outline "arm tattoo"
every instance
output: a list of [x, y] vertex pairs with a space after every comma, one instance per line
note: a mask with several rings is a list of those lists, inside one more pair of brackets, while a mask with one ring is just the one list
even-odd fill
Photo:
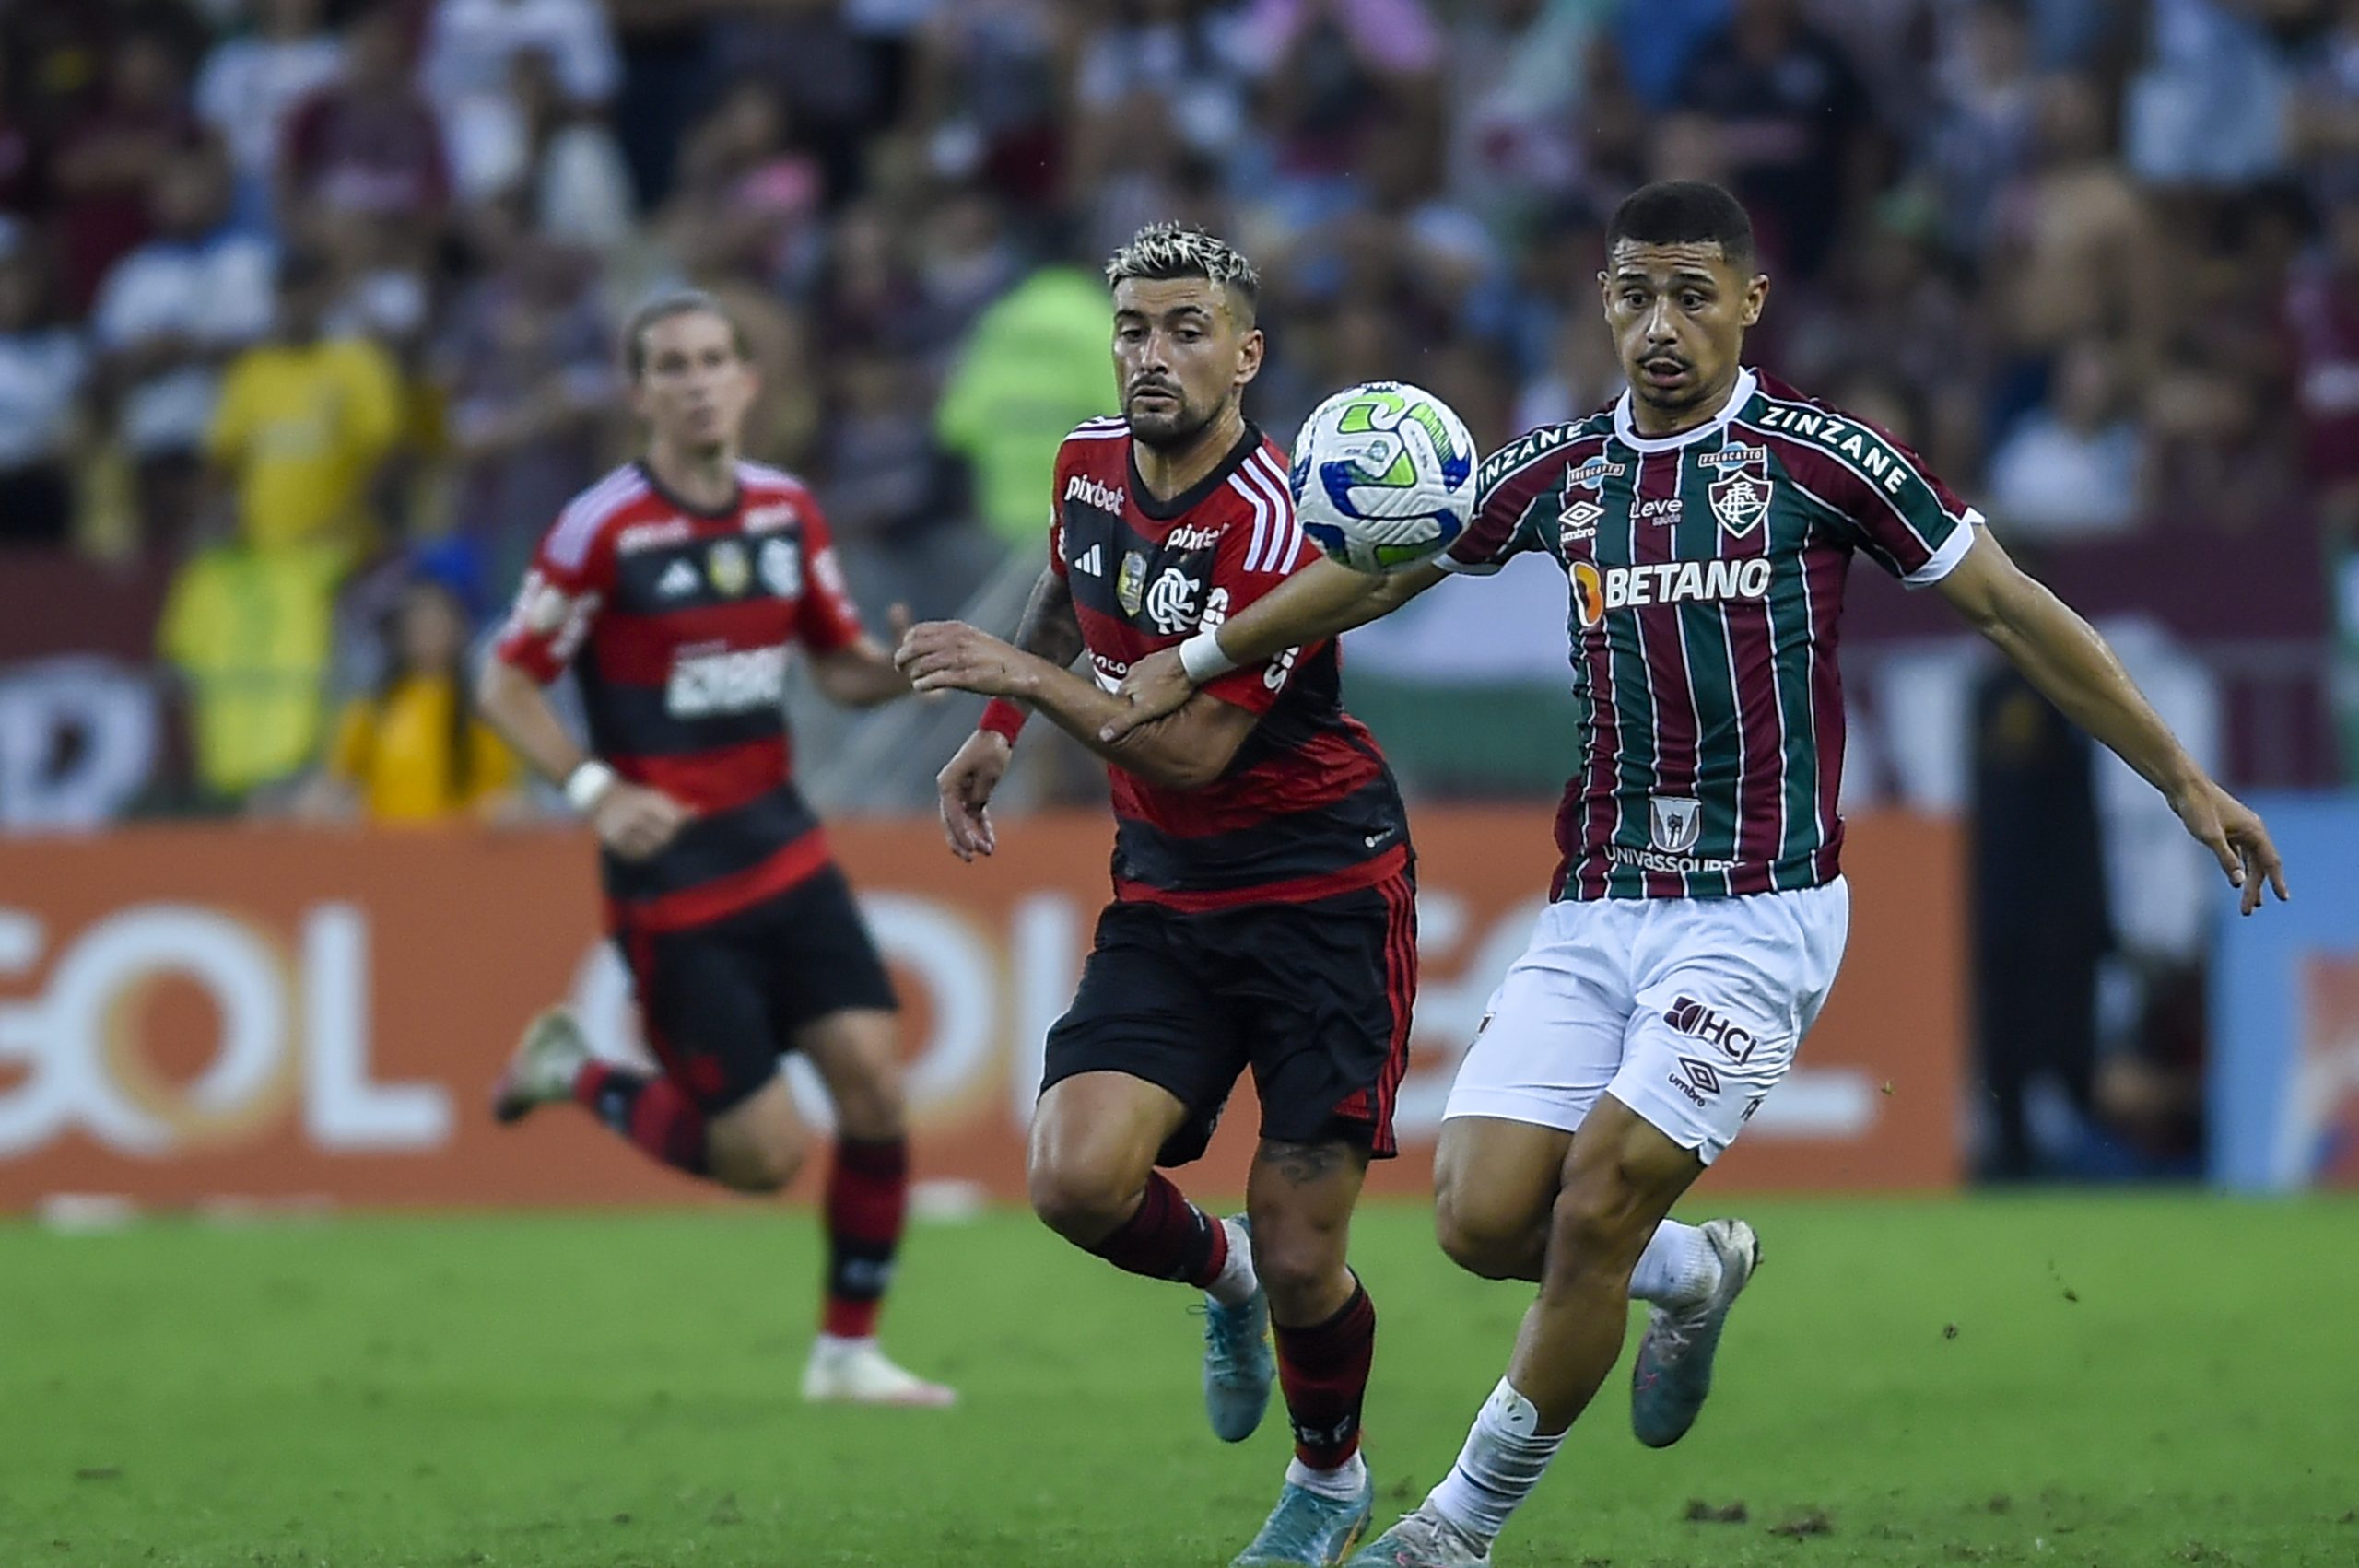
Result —
[[1318, 1142], [1297, 1142], [1264, 1139], [1258, 1147], [1257, 1163], [1270, 1166], [1293, 1187], [1303, 1187], [1324, 1181], [1362, 1155], [1343, 1141], [1332, 1140]]
[[1015, 646], [1062, 669], [1069, 668], [1084, 649], [1084, 640], [1068, 582], [1052, 569], [1046, 569], [1036, 585], [1015, 632]]

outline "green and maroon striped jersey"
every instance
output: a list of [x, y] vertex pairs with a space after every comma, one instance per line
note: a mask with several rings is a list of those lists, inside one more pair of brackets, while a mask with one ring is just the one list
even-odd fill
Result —
[[1747, 369], [1715, 418], [1677, 437], [1645, 439], [1632, 426], [1628, 395], [1588, 420], [1532, 430], [1489, 458], [1478, 472], [1476, 514], [1442, 562], [1456, 571], [1486, 574], [1522, 551], [1545, 550], [1568, 575], [1573, 688], [1580, 702], [1580, 767], [1568, 782], [1556, 825], [1562, 860], [1552, 893], [1561, 898], [1719, 896], [1817, 886], [1838, 874], [1842, 828], [1837, 800], [1845, 744], [1844, 706], [1836, 654], [1845, 579], [1855, 550], [1913, 586], [1937, 581], [1965, 556], [1980, 520], [1902, 445], [1871, 426]]

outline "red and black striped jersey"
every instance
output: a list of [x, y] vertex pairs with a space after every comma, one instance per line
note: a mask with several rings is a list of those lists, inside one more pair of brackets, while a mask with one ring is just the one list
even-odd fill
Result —
[[[1109, 766], [1117, 834], [1112, 867], [1116, 895], [1194, 910], [1309, 900], [1373, 884], [1409, 863], [1405, 811], [1388, 766], [1368, 731], [1342, 707], [1338, 648], [1330, 640], [1222, 675], [1203, 690], [1261, 719], [1223, 776], [1194, 790], [1167, 789]], [[1126, 421], [1115, 417], [1085, 423], [1062, 444], [1056, 466], [1050, 563], [1069, 585], [1095, 679], [1110, 691], [1136, 661], [1243, 609], [1317, 556], [1295, 521], [1283, 452], [1251, 426], [1219, 466], [1184, 495], [1158, 502], [1139, 479]]]
[[792, 778], [791, 744], [783, 705], [785, 670], [794, 643], [821, 653], [849, 645], [863, 634], [819, 508], [804, 485], [779, 470], [740, 462], [736, 501], [721, 512], [702, 511], [666, 493], [643, 463], [619, 468], [570, 501], [543, 541], [495, 653], [546, 684], [570, 667], [583, 696], [593, 750], [628, 781], [663, 790], [698, 813], [665, 851], [644, 861], [604, 856], [604, 880], [616, 918], [645, 930], [676, 929], [718, 919], [791, 888], [828, 863], [828, 848]]

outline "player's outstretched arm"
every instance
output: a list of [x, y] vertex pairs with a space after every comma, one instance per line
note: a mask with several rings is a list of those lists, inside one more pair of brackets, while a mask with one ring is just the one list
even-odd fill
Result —
[[1175, 789], [1199, 789], [1222, 775], [1257, 720], [1252, 713], [1208, 696], [1115, 743], [1100, 740], [1099, 731], [1123, 707], [1121, 697], [1088, 680], [961, 622], [936, 622], [919, 625], [904, 638], [897, 659], [916, 691], [958, 690], [1025, 702], [1103, 758], [1150, 782]]
[[2248, 916], [2260, 905], [2264, 882], [2283, 902], [2289, 895], [2282, 861], [2259, 816], [2212, 780], [2187, 752], [2137, 687], [2104, 638], [2048, 590], [2020, 569], [1995, 539], [1984, 532], [1938, 585], [1947, 599], [2071, 720], [2107, 745], [2164, 794], [2192, 837], [2212, 849], [2230, 881], [2242, 891], [2241, 910]]
[[1119, 743], [1140, 727], [1180, 709], [1201, 683], [1231, 669], [1265, 661], [1289, 649], [1311, 644], [1384, 616], [1449, 575], [1438, 566], [1422, 565], [1384, 576], [1363, 573], [1321, 557], [1217, 627], [1133, 665], [1121, 689], [1121, 707], [1098, 732], [1100, 742]]

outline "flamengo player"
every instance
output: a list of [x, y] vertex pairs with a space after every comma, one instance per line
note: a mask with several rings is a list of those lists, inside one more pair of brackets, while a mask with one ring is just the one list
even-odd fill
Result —
[[[1049, 560], [1014, 647], [957, 622], [917, 626], [898, 654], [918, 690], [963, 689], [992, 696], [981, 726], [939, 777], [945, 833], [962, 860], [996, 848], [987, 808], [1027, 705], [1107, 757], [1117, 824], [1113, 903], [1103, 912], [1073, 1008], [1051, 1030], [1028, 1156], [1031, 1201], [1051, 1229], [1123, 1270], [1206, 1290], [1205, 1400], [1217, 1435], [1238, 1442], [1258, 1425], [1270, 1394], [1269, 1320], [1297, 1448], [1279, 1504], [1236, 1564], [1335, 1563], [1367, 1523], [1373, 1494], [1358, 1444], [1376, 1313], [1345, 1259], [1348, 1223], [1370, 1157], [1389, 1157], [1415, 977], [1412, 861], [1402, 802], [1383, 757], [1340, 702], [1337, 649], [1316, 638], [1243, 667], [1116, 746], [1096, 739], [1121, 705], [1112, 692], [1129, 664], [1252, 603], [1316, 556], [1294, 524], [1283, 455], [1242, 416], [1239, 397], [1262, 363], [1254, 270], [1229, 246], [1203, 233], [1161, 224], [1143, 230], [1107, 265], [1115, 305], [1113, 356], [1125, 416], [1091, 421], [1068, 437], [1058, 456]], [[1248, 1182], [1248, 1224], [1206, 1216], [1156, 1168], [1197, 1158], [1239, 1072], [1250, 1066], [1262, 1102], [1261, 1141]], [[1067, 668], [1086, 651], [1095, 681]]]
[[1420, 1507], [1353, 1559], [1356, 1568], [1470, 1568], [1480, 1563], [1620, 1354], [1629, 1296], [1654, 1304], [1634, 1370], [1632, 1423], [1649, 1445], [1676, 1442], [1700, 1411], [1724, 1319], [1759, 1257], [1750, 1226], [1725, 1220], [1693, 1228], [1663, 1217], [1784, 1075], [1834, 980], [1848, 922], [1836, 795], [1845, 736], [1835, 640], [1847, 569], [1855, 550], [1912, 585], [1934, 585], [2048, 696], [2166, 795], [2191, 835], [2213, 849], [2251, 914], [2267, 882], [2286, 896], [2281, 864], [2259, 819], [2200, 771], [2088, 625], [2014, 567], [1975, 513], [1883, 433], [1741, 366], [1742, 342], [1767, 298], [1743, 209], [1718, 186], [1682, 182], [1649, 186], [1626, 199], [1611, 222], [1602, 298], [1631, 392], [1594, 417], [1523, 435], [1481, 467], [1475, 517], [1442, 563], [1376, 579], [1323, 562], [1221, 629], [1132, 673], [1133, 710], [1106, 732], [1114, 736], [1185, 699], [1198, 674], [1376, 618], [1455, 571], [1486, 574], [1517, 553], [1545, 552], [1567, 576], [1582, 755], [1557, 822], [1562, 861], [1549, 906], [1463, 1059], [1447, 1109], [1437, 1167], [1438, 1234], [1450, 1256], [1473, 1273], [1540, 1282], [1510, 1361], [1449, 1475]]
[[[624, 353], [636, 410], [651, 432], [643, 459], [614, 472], [570, 502], [546, 538], [481, 685], [481, 708], [514, 747], [589, 815], [599, 836], [611, 930], [633, 975], [646, 1038], [663, 1069], [652, 1078], [591, 1058], [577, 1022], [561, 1010], [534, 1021], [495, 1094], [495, 1114], [513, 1121], [539, 1105], [572, 1099], [653, 1159], [744, 1192], [777, 1191], [792, 1177], [809, 1140], [777, 1067], [783, 1052], [804, 1052], [827, 1087], [839, 1129], [825, 1199], [830, 1248], [823, 1326], [803, 1381], [806, 1399], [940, 1406], [955, 1397], [887, 1361], [874, 1336], [907, 1211], [908, 1162], [891, 987], [848, 885], [792, 778], [782, 685], [792, 646], [806, 648], [818, 685], [837, 703], [871, 707], [908, 693], [886, 651], [862, 631], [814, 497], [790, 475], [737, 459], [739, 431], [758, 387], [739, 331], [715, 299], [688, 292], [651, 302], [628, 325]], [[541, 688], [569, 666], [578, 675], [597, 757], [586, 756], [559, 722]]]

